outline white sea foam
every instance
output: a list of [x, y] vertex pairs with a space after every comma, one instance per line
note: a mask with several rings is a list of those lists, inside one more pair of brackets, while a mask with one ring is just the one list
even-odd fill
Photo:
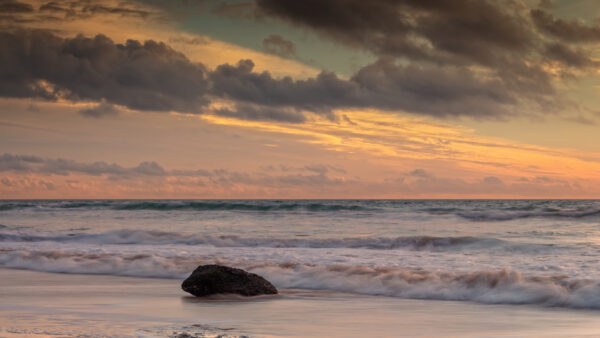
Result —
[[498, 304], [535, 304], [547, 306], [600, 309], [600, 283], [594, 280], [574, 279], [563, 276], [532, 277], [522, 275], [519, 271], [506, 269], [465, 272], [443, 272], [386, 267], [345, 264], [335, 264], [329, 265], [292, 262], [284, 262], [233, 260], [217, 257], [160, 256], [147, 254], [127, 255], [77, 253], [58, 251], [4, 251], [0, 256], [0, 264], [7, 267], [66, 273], [101, 274], [184, 279], [196, 265], [217, 263], [239, 267], [260, 274], [271, 281], [279, 288], [296, 288], [339, 291], [351, 293], [418, 299], [456, 300]]

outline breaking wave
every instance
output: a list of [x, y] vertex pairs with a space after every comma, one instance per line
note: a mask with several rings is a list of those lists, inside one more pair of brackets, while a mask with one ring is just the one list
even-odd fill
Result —
[[279, 238], [245, 237], [234, 235], [223, 235], [217, 236], [187, 233], [137, 230], [116, 230], [99, 233], [68, 233], [64, 232], [46, 235], [18, 232], [0, 232], [0, 242], [49, 242], [99, 244], [136, 245], [207, 245], [217, 247], [258, 247], [281, 248], [344, 248], [384, 250], [402, 249], [439, 251], [455, 249], [491, 249], [501, 247], [506, 250], [533, 251], [559, 248], [552, 244], [524, 243], [513, 242], [492, 238], [485, 238], [468, 236], [452, 237], [419, 236], [385, 237], [376, 238], [368, 237], [342, 238]]
[[455, 213], [459, 216], [466, 219], [476, 221], [504, 221], [528, 218], [581, 218], [600, 215], [600, 209], [569, 210], [546, 208], [545, 209], [536, 211], [510, 212], [512, 211], [463, 211]]
[[486, 271], [464, 272], [436, 272], [385, 267], [375, 267], [360, 265], [326, 265], [286, 262], [282, 263], [266, 262], [228, 261], [215, 257], [158, 256], [149, 254], [127, 255], [78, 253], [58, 251], [2, 251], [0, 257], [0, 264], [7, 267], [53, 272], [85, 274], [99, 274], [183, 279], [199, 264], [223, 264], [239, 267], [264, 276], [280, 288], [293, 288], [338, 291], [352, 293], [418, 299], [469, 301], [492, 304], [533, 304], [545, 306], [600, 309], [600, 282], [595, 280], [574, 279], [562, 276], [539, 277], [522, 275], [519, 271], [505, 269]]

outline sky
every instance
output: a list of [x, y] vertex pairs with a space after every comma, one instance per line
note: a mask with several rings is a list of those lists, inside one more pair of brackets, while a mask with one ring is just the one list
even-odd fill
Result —
[[5, 199], [146, 198], [234, 199], [249, 198], [287, 199], [294, 198], [600, 198], [600, 3], [594, 0], [373, 0], [238, 1], [78, 0], [0, 0], [0, 197]]

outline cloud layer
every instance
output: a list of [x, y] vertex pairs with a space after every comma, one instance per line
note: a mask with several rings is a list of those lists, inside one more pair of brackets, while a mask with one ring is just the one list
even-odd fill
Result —
[[[502, 115], [532, 111], [556, 112], [566, 108], [573, 109], [574, 105], [569, 106], [558, 88], [563, 79], [574, 77], [576, 72], [591, 71], [599, 64], [591, 56], [590, 44], [600, 42], [600, 26], [555, 18], [552, 14], [541, 8], [529, 8], [524, 3], [515, 1], [487, 1], [463, 0], [451, 1], [385, 0], [372, 2], [356, 0], [292, 1], [256, 0], [256, 16], [277, 17], [284, 22], [303, 27], [347, 46], [368, 51], [382, 59], [397, 62], [386, 62], [386, 71], [399, 75], [373, 79], [393, 84], [385, 98], [391, 97], [391, 93], [407, 94], [406, 87], [417, 88], [420, 105], [441, 103], [450, 104], [448, 108], [427, 110], [411, 104], [401, 107], [407, 110], [438, 115], [442, 109], [449, 115]], [[477, 88], [486, 94], [473, 93], [473, 88]], [[374, 67], [366, 66], [359, 74]]]
[[246, 198], [260, 196], [264, 198], [340, 198], [352, 193], [356, 198], [377, 196], [406, 197], [433, 196], [446, 197], [485, 196], [525, 196], [532, 197], [553, 194], [584, 196], [594, 192], [583, 189], [581, 185], [564, 180], [541, 176], [540, 177], [513, 179], [509, 182], [493, 176], [469, 179], [439, 176], [420, 168], [379, 179], [365, 180], [349, 176], [345, 170], [329, 165], [317, 164], [295, 167], [281, 165], [275, 166], [271, 165], [262, 167], [254, 171], [232, 171], [224, 169], [167, 170], [154, 161], [144, 162], [132, 167], [102, 161], [87, 163], [67, 159], [7, 154], [0, 156], [0, 192], [9, 197], [17, 197], [21, 194], [49, 198], [58, 196], [101, 197], [113, 196], [116, 191], [121, 198], [134, 197], [152, 198], [156, 197], [175, 196], [191, 198], [210, 197]]
[[[543, 8], [531, 8], [517, 1], [484, 1], [465, 0], [449, 1], [384, 0], [373, 2], [354, 0], [290, 1], [257, 0], [252, 4], [243, 4], [244, 11], [236, 19], [249, 20], [254, 7], [254, 16], [266, 20], [273, 18], [308, 29], [322, 37], [376, 55], [377, 61], [361, 67], [350, 77], [343, 78], [334, 73], [323, 71], [315, 77], [300, 80], [289, 77], [277, 78], [267, 72], [255, 72], [253, 60], [245, 59], [234, 65], [223, 64], [212, 69], [189, 59], [163, 42], [130, 40], [117, 44], [105, 35], [62, 37], [53, 32], [28, 28], [27, 22], [51, 15], [58, 21], [75, 17], [100, 15], [127, 16], [149, 21], [161, 16], [160, 11], [124, 3], [114, 6], [84, 2], [49, 2], [37, 7], [16, 1], [1, 2], [13, 19], [11, 25], [0, 26], [0, 97], [32, 97], [101, 103], [97, 108], [81, 111], [83, 115], [95, 117], [114, 115], [114, 105], [142, 111], [174, 111], [186, 113], [208, 113], [248, 120], [269, 120], [299, 123], [306, 121], [307, 112], [336, 120], [335, 110], [351, 108], [371, 108], [392, 111], [402, 111], [433, 116], [469, 116], [479, 118], [504, 118], [517, 115], [557, 113], [564, 109], [577, 110], [577, 106], [563, 95], [561, 89], [567, 80], [594, 69], [599, 63], [591, 57], [590, 45], [600, 42], [600, 27], [583, 22], [560, 19]], [[262, 40], [264, 51], [284, 57], [296, 57], [296, 45], [275, 33]], [[210, 104], [225, 99], [231, 104], [215, 108]]]
[[[191, 62], [182, 54], [161, 43], [150, 40], [143, 43], [133, 40], [120, 45], [102, 35], [91, 38], [81, 36], [63, 39], [47, 31], [31, 30], [0, 32], [0, 75], [0, 95], [7, 97], [39, 97], [53, 100], [61, 98], [76, 101], [103, 101], [137, 110], [172, 111], [191, 113], [203, 113], [212, 97], [225, 98], [244, 105], [230, 116], [253, 117], [292, 122], [302, 122], [302, 110], [324, 115], [331, 118], [333, 109], [357, 107], [407, 111], [439, 116], [456, 115], [493, 116], [507, 114], [518, 104], [527, 89], [520, 87], [512, 87], [499, 78], [483, 78], [467, 68], [411, 65], [401, 66], [390, 60], [382, 60], [364, 67], [347, 81], [330, 72], [322, 72], [316, 77], [303, 80], [295, 80], [289, 77], [275, 78], [267, 72], [258, 73], [253, 71], [254, 63], [250, 60], [242, 60], [236, 65], [224, 64], [211, 71], [201, 64]], [[544, 89], [537, 87], [531, 95], [543, 95], [555, 93], [551, 87]], [[265, 111], [259, 114], [248, 109]]]

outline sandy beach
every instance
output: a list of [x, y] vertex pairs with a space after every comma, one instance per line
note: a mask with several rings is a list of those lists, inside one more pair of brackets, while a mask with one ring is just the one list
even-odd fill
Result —
[[247, 336], [256, 337], [333, 337], [390, 337], [394, 336], [431, 337], [547, 337], [581, 336], [594, 337], [600, 335], [600, 318], [595, 311], [508, 305], [485, 305], [466, 302], [417, 300], [304, 290], [283, 290], [279, 296], [270, 297], [202, 299], [190, 297], [179, 288], [180, 280], [89, 275], [67, 275], [0, 268], [0, 337], [215, 337], [223, 333], [227, 337]]

